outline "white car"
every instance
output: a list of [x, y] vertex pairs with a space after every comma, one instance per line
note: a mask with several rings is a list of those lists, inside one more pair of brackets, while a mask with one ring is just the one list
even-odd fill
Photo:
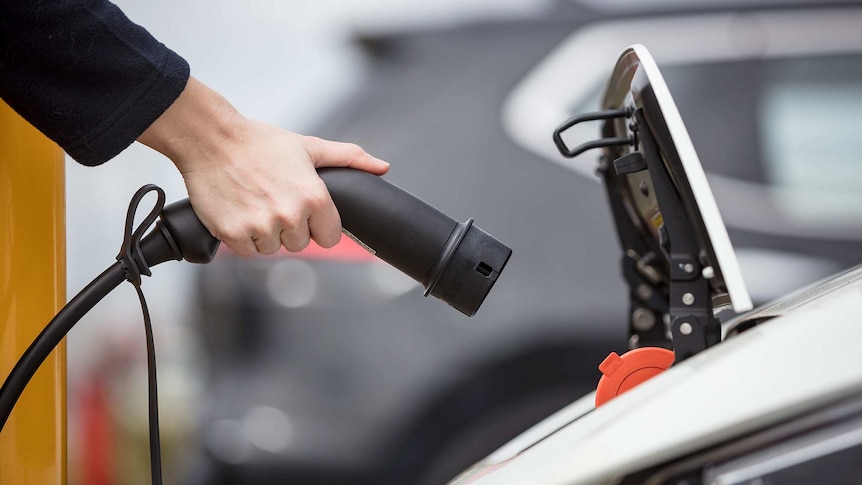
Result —
[[[583, 148], [603, 146], [601, 168], [624, 253], [638, 251], [639, 268], [625, 277], [630, 286], [644, 280], [665, 304], [663, 308], [632, 286], [632, 307], [642, 306], [656, 317], [654, 327], [631, 325], [631, 347], [672, 347], [676, 358], [673, 366], [635, 386], [616, 383], [611, 396], [588, 395], [549, 417], [461, 474], [452, 485], [648, 483], [693, 484], [758, 484], [859, 483], [862, 478], [862, 328], [862, 267], [851, 269], [749, 313], [750, 301], [732, 248], [696, 154], [661, 74], [648, 51], [638, 44], [624, 51], [606, 88], [601, 111], [572, 119], [556, 130], [558, 149], [567, 156], [578, 154], [565, 137], [567, 129], [585, 119], [604, 119], [601, 138]], [[730, 306], [738, 315], [720, 324], [716, 314]], [[631, 379], [640, 369], [628, 370]]]

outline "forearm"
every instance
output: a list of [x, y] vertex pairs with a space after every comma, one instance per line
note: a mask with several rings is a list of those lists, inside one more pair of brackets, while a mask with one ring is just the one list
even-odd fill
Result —
[[97, 165], [110, 159], [136, 140], [166, 155], [182, 173], [195, 212], [210, 232], [242, 255], [274, 253], [281, 245], [298, 252], [312, 238], [325, 247], [336, 244], [340, 236], [340, 221], [335, 207], [314, 168], [326, 166], [349, 166], [381, 175], [389, 166], [355, 145], [303, 136], [245, 118], [216, 92], [190, 76], [188, 64], [128, 18], [108, 0], [0, 0], [0, 97], [82, 164]]
[[146, 30], [130, 21], [116, 6], [105, 0], [1, 0], [0, 5], [0, 96], [21, 115], [83, 165], [98, 165], [112, 158], [132, 143], [177, 97], [184, 88], [189, 73], [188, 64], [179, 56], [153, 38]]

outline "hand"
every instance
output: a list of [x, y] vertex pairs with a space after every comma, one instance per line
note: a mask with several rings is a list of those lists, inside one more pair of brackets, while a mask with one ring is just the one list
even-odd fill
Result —
[[139, 141], [167, 155], [182, 172], [194, 210], [210, 233], [242, 256], [274, 253], [282, 246], [291, 251], [301, 251], [313, 239], [323, 247], [331, 247], [339, 241], [341, 233], [340, 218], [325, 186], [315, 172], [315, 168], [336, 166], [358, 168], [380, 176], [388, 170], [389, 164], [373, 157], [356, 145], [329, 141], [300, 135], [242, 117], [225, 99], [191, 77], [187, 87], [174, 104], [144, 132]]
[[257, 253], [273, 254], [282, 246], [291, 251], [301, 251], [313, 239], [324, 248], [334, 246], [341, 237], [341, 223], [339, 215], [322, 180], [318, 177], [315, 168], [329, 166], [343, 166], [362, 169], [378, 174], [385, 173], [387, 166], [366, 153], [358, 146], [294, 134], [263, 123], [245, 120], [236, 138], [224, 144], [220, 153], [212, 155], [205, 160], [182, 160], [182, 172], [193, 207], [201, 220], [214, 236], [224, 242], [240, 255], [247, 256]]

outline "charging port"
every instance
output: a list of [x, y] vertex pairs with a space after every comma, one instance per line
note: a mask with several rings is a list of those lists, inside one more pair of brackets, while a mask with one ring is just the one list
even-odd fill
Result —
[[480, 262], [476, 267], [476, 271], [483, 275], [483, 276], [487, 278], [491, 276], [493, 269], [491, 266], [484, 262]]

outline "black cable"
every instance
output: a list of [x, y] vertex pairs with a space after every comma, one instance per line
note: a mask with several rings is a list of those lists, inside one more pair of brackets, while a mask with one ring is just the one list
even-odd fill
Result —
[[[0, 390], [0, 432], [3, 429], [16, 403], [24, 389], [43, 362], [77, 322], [108, 294], [128, 278], [121, 262], [117, 262], [97, 277], [70, 301], [48, 324], [16, 363]], [[142, 307], [147, 344], [149, 400], [149, 418], [150, 452], [152, 483], [158, 485], [162, 484], [161, 471], [159, 425], [154, 343], [151, 320], [146, 301], [138, 283], [133, 283]]]
[[[0, 432], [4, 426], [22, 392], [42, 363], [77, 322], [99, 302], [125, 280], [131, 282], [136, 289], [142, 308], [147, 344], [148, 368], [150, 450], [152, 484], [161, 485], [161, 467], [154, 341], [149, 311], [141, 287], [141, 275], [152, 275], [143, 247], [148, 247], [154, 265], [169, 259], [180, 259], [176, 245], [163, 228], [154, 232], [154, 236], [142, 241], [145, 232], [155, 221], [164, 208], [164, 192], [156, 186], [148, 185], [140, 189], [133, 198], [128, 209], [124, 239], [117, 261], [89, 284], [64, 307], [57, 314], [35, 339], [15, 365], [0, 389]], [[138, 206], [143, 197], [151, 191], [157, 192], [157, 203], [138, 228], [133, 230], [134, 217]]]
[[[153, 334], [150, 316], [144, 295], [141, 289], [142, 275], [150, 276], [151, 272], [142, 248], [142, 240], [146, 231], [155, 221], [164, 208], [165, 196], [163, 189], [151, 184], [140, 188], [133, 197], [128, 208], [123, 242], [117, 258], [125, 273], [125, 278], [134, 286], [140, 302], [143, 315], [147, 353], [150, 461], [151, 473], [151, 484], [162, 485], [161, 465], [156, 366]], [[138, 206], [143, 198], [150, 192], [155, 192], [157, 196], [156, 204], [137, 229], [133, 229]]]
[[104, 271], [71, 300], [51, 321], [36, 338], [15, 365], [0, 389], [0, 431], [2, 431], [15, 404], [32, 377], [43, 362], [75, 324], [101, 300], [114, 289], [127, 279], [119, 261]]
[[133, 283], [141, 305], [146, 336], [148, 375], [149, 433], [151, 472], [151, 484], [156, 485], [161, 485], [162, 481], [161, 472], [160, 438], [156, 364], [153, 333], [149, 310], [144, 295], [139, 284]]
[[[150, 267], [171, 260], [185, 260], [196, 263], [206, 263], [212, 261], [220, 242], [212, 237], [196, 216], [188, 199], [164, 207], [165, 195], [161, 189], [153, 185], [143, 186], [134, 196], [128, 209], [123, 243], [116, 262], [91, 282], [64, 306], [35, 339], [17, 362], [0, 388], [0, 432], [2, 431], [15, 405], [27, 384], [47, 357], [71, 329], [85, 315], [100, 301], [125, 280], [134, 284], [141, 304], [147, 341], [148, 368], [150, 449], [152, 484], [162, 484], [161, 469], [155, 353], [151, 320], [146, 301], [140, 288], [142, 275], [151, 276]], [[151, 191], [156, 191], [157, 199], [155, 206], [137, 228], [133, 230], [134, 217], [141, 200]], [[157, 219], [161, 218], [153, 231], [144, 237], [145, 232]]]

